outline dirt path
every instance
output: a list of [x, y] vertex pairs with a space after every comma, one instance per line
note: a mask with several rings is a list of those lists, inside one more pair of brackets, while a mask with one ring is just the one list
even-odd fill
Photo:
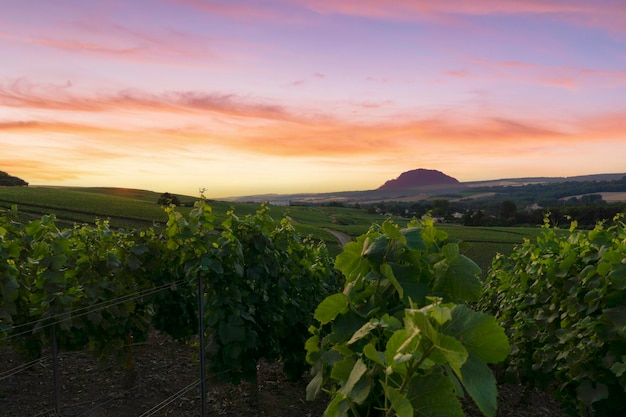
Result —
[[351, 241], [352, 241], [352, 238], [348, 235], [342, 232], [326, 228], [323, 230], [325, 230], [332, 234], [335, 236], [341, 245], [344, 246]]

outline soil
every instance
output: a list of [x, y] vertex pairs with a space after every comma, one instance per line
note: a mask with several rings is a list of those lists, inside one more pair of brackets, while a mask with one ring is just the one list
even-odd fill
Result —
[[[25, 363], [9, 348], [0, 348], [0, 417], [7, 417], [106, 417], [145, 417], [149, 416], [196, 417], [201, 415], [201, 399], [198, 385], [199, 375], [196, 348], [177, 342], [157, 333], [152, 333], [147, 342], [134, 347], [134, 372], [126, 373], [114, 360], [100, 365], [89, 352], [68, 352], [59, 355], [59, 395], [58, 414], [55, 407], [52, 360], [49, 354], [26, 369], [18, 368]], [[308, 380], [307, 376], [296, 382], [290, 382], [282, 375], [280, 363], [260, 363], [259, 368], [259, 403], [251, 406], [248, 384], [233, 385], [219, 381], [215, 376], [209, 376], [206, 383], [207, 395], [206, 416], [293, 417], [321, 417], [329, 399], [324, 397], [312, 402], [305, 401], [305, 391]], [[499, 417], [551, 417], [563, 415], [557, 403], [544, 393], [521, 386], [504, 384], [499, 386]], [[464, 410], [468, 417], [483, 416], [469, 399], [464, 399]], [[133, 376], [133, 383], [129, 384], [129, 375]]]

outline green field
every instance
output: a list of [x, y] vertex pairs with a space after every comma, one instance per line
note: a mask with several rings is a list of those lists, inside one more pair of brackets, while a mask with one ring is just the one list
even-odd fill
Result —
[[[53, 212], [63, 224], [82, 223], [92, 223], [97, 219], [108, 219], [112, 227], [131, 228], [158, 226], [167, 220], [167, 216], [163, 208], [156, 203], [161, 194], [149, 191], [119, 188], [37, 187], [0, 187], [0, 207], [8, 208], [15, 204], [24, 219], [29, 219]], [[346, 234], [354, 238], [366, 232], [373, 223], [381, 223], [385, 220], [384, 216], [368, 213], [364, 210], [344, 207], [316, 206], [271, 206], [270, 214], [278, 220], [287, 215], [299, 233], [326, 242], [332, 255], [340, 254], [341, 248], [336, 239], [327, 229], [335, 230]], [[539, 232], [540, 228], [506, 227], [468, 227], [457, 225], [437, 225], [451, 236], [467, 242], [470, 246], [466, 254], [480, 265], [485, 274], [496, 252], [509, 254], [516, 243], [521, 243], [524, 238], [534, 238]], [[240, 217], [253, 213], [260, 208], [260, 204], [235, 203], [220, 201], [209, 201], [219, 222], [224, 218], [227, 211], [232, 210]], [[198, 198], [178, 195], [180, 202], [191, 204]], [[405, 225], [408, 219], [393, 219], [400, 225]], [[183, 214], [189, 211], [191, 207], [178, 207]]]

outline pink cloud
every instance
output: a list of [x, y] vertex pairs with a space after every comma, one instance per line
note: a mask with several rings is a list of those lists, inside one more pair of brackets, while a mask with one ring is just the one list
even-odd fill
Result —
[[229, 2], [210, 0], [167, 0], [171, 3], [179, 6], [192, 8], [204, 12], [216, 15], [223, 16], [236, 20], [243, 21], [257, 21], [261, 20], [270, 21], [277, 21], [283, 23], [306, 24], [308, 20], [295, 10], [296, 8], [290, 9], [267, 6], [260, 2], [227, 1]]
[[393, 104], [393, 101], [389, 100], [384, 100], [379, 102], [365, 101], [360, 103], [356, 103], [355, 106], [366, 109], [376, 109], [384, 107]]
[[513, 15], [526, 15], [531, 14], [547, 16], [554, 19], [585, 27], [598, 27], [617, 32], [626, 32], [626, 6], [619, 2], [608, 0], [597, 1], [579, 0], [564, 1], [560, 0], [475, 0], [471, 1], [463, 0], [429, 1], [397, 0], [282, 0], [283, 3], [307, 8], [321, 14], [339, 14], [380, 19], [409, 21], [420, 20], [433, 20], [443, 23], [459, 24], [458, 17], [466, 16]]
[[236, 116], [275, 119], [288, 119], [292, 117], [281, 106], [259, 100], [244, 98], [234, 94], [210, 93], [187, 91], [171, 91], [158, 94], [147, 93], [137, 90], [126, 90], [94, 96], [81, 96], [73, 93], [71, 83], [59, 85], [49, 85], [33, 84], [24, 79], [20, 79], [13, 82], [0, 85], [0, 104], [10, 107], [21, 108], [33, 108], [53, 110], [67, 110], [93, 112], [115, 111], [122, 109], [131, 109], [147, 111], [180, 113], [199, 112], [210, 112]]
[[286, 85], [289, 87], [300, 87], [306, 84], [310, 81], [318, 81], [318, 82], [325, 79], [326, 75], [322, 73], [315, 73], [307, 77], [296, 80]]
[[467, 70], [447, 70], [443, 74], [451, 77], [501, 81], [517, 83], [533, 84], [572, 89], [590, 86], [594, 88], [616, 87], [626, 85], [626, 70], [602, 70], [571, 66], [557, 66], [543, 65], [519, 61], [491, 61], [475, 58], [469, 58], [466, 63], [473, 68], [471, 72]]
[[7, 24], [0, 32], [0, 39], [54, 49], [74, 54], [86, 54], [109, 59], [119, 59], [135, 62], [154, 62], [175, 64], [180, 65], [182, 57], [189, 66], [195, 60], [206, 59], [207, 54], [216, 60], [216, 54], [211, 47], [216, 41], [203, 36], [171, 30], [166, 27], [141, 31], [132, 29], [121, 24], [108, 21], [106, 17], [92, 18], [82, 18], [76, 21], [53, 24], [53, 23], [24, 35], [22, 26]]
[[464, 69], [460, 70], [452, 70], [446, 71], [446, 74], [452, 77], [461, 78], [465, 78], [469, 76], [469, 71], [467, 70]]

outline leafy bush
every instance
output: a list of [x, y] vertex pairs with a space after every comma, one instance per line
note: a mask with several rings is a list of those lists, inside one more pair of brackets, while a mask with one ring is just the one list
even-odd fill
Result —
[[572, 415], [616, 416], [626, 414], [625, 392], [626, 388], [626, 233], [621, 216], [615, 218], [614, 225], [607, 227], [601, 222], [589, 233], [576, 230], [577, 225], [573, 222], [568, 234], [550, 227], [546, 218], [542, 234], [533, 242], [526, 240], [508, 257], [497, 255], [487, 278], [487, 290], [481, 304], [496, 315], [500, 324], [506, 329], [513, 347], [508, 363], [508, 369], [524, 379], [545, 386], [551, 384]]
[[313, 399], [324, 389], [332, 396], [324, 416], [463, 416], [459, 398], [467, 391], [485, 415], [495, 416], [497, 395], [495, 379], [487, 364], [503, 361], [510, 350], [504, 331], [490, 315], [477, 312], [460, 303], [478, 300], [483, 289], [479, 278], [480, 268], [460, 252], [461, 246], [444, 232], [436, 229], [431, 221], [410, 224], [405, 230], [387, 221], [345, 246], [344, 252], [337, 257], [335, 265], [346, 277], [343, 292], [331, 295], [319, 304], [315, 312], [319, 324], [310, 328], [311, 336], [307, 342], [307, 359], [312, 366], [313, 378], [307, 389], [307, 399]]

